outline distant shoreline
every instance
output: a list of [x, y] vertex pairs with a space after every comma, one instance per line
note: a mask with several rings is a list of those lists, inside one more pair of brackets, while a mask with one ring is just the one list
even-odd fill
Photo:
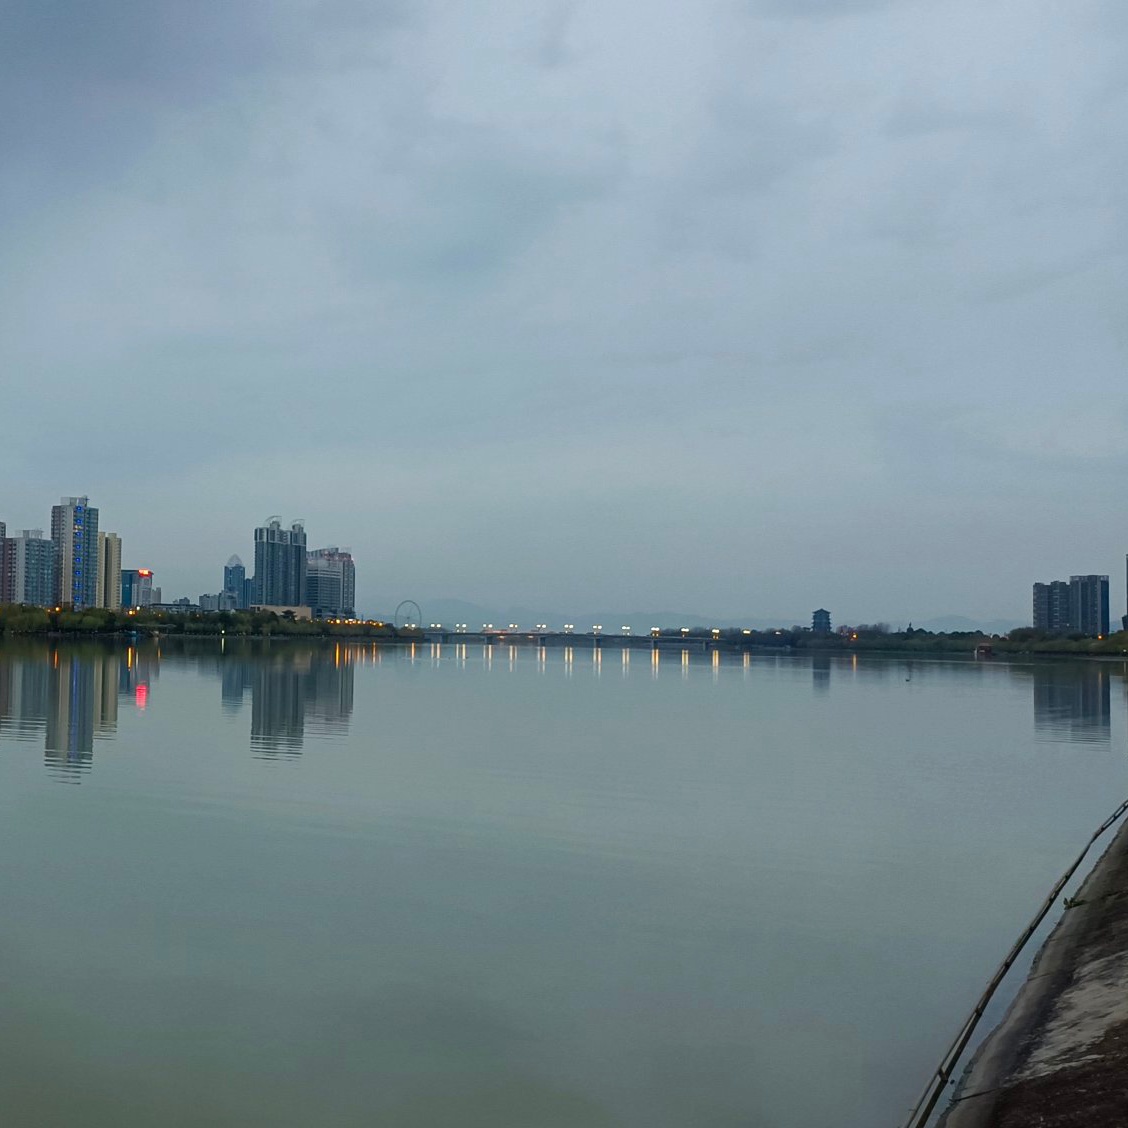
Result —
[[892, 632], [879, 628], [860, 627], [845, 634], [821, 635], [805, 629], [773, 630], [692, 627], [644, 635], [538, 630], [452, 630], [439, 627], [401, 627], [376, 619], [346, 621], [307, 620], [265, 611], [169, 612], [51, 609], [8, 604], [0, 606], [0, 637], [101, 638], [171, 637], [347, 639], [351, 640], [567, 646], [572, 645], [625, 649], [684, 647], [742, 653], [808, 653], [817, 656], [871, 654], [923, 657], [1036, 658], [1071, 658], [1128, 659], [1128, 632], [1119, 632], [1106, 638], [1056, 637], [1023, 628], [1001, 637], [975, 632], [934, 633], [923, 630]]

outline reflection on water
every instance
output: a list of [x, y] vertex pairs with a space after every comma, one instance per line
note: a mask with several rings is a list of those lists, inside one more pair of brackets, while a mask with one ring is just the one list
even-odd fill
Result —
[[[202, 644], [147, 643], [125, 646], [108, 643], [53, 643], [33, 641], [0, 649], [0, 733], [18, 740], [43, 739], [47, 767], [59, 779], [76, 783], [92, 764], [96, 739], [112, 737], [118, 725], [119, 701], [144, 712], [163, 659], [192, 660], [199, 671], [218, 677], [223, 711], [237, 714], [250, 696], [250, 747], [263, 758], [298, 757], [308, 732], [329, 736], [347, 733], [353, 709], [356, 665], [381, 662], [383, 651], [371, 645], [230, 643], [219, 648]], [[1048, 739], [1108, 742], [1111, 734], [1111, 682], [1126, 678], [1123, 665], [1077, 661], [1024, 665], [978, 664], [967, 671], [1006, 670], [1012, 679], [1031, 682], [1035, 731]], [[832, 674], [883, 682], [923, 683], [940, 665], [918, 660], [895, 661], [817, 654], [809, 658], [812, 691], [823, 697], [831, 691]], [[544, 673], [548, 668], [548, 649], [508, 646], [503, 670], [513, 673], [526, 660]], [[677, 656], [677, 670], [684, 681], [695, 664], [708, 662], [716, 682], [722, 669], [720, 653], [700, 654], [684, 648]], [[466, 668], [467, 644], [445, 648], [432, 644], [428, 664], [434, 669], [448, 663]], [[578, 648], [568, 644], [562, 651], [562, 673], [571, 678]], [[662, 668], [658, 649], [651, 650], [648, 675], [657, 679]], [[603, 650], [593, 646], [590, 656], [592, 672], [600, 675]], [[493, 672], [493, 646], [482, 647], [482, 667]], [[622, 649], [621, 676], [630, 677], [630, 650]], [[414, 665], [416, 647], [392, 652]], [[751, 658], [746, 653], [740, 661], [747, 679]]]
[[[320, 735], [346, 734], [354, 708], [355, 667], [382, 661], [383, 650], [370, 644], [265, 644], [243, 641], [216, 647], [205, 644], [154, 642], [123, 646], [109, 642], [59, 643], [36, 640], [0, 647], [0, 734], [22, 741], [43, 738], [46, 765], [56, 778], [75, 783], [91, 767], [96, 739], [111, 738], [117, 730], [120, 700], [144, 712], [163, 657], [193, 660], [198, 670], [218, 677], [223, 711], [236, 714], [251, 697], [250, 748], [262, 758], [292, 758], [300, 755], [308, 731]], [[1120, 664], [1077, 661], [1025, 665], [977, 664], [967, 671], [1006, 670], [1015, 681], [1031, 681], [1035, 731], [1048, 739], [1109, 742], [1111, 730], [1111, 688], [1113, 680], [1124, 682], [1126, 667]], [[842, 676], [880, 681], [924, 682], [941, 664], [913, 659], [902, 661], [816, 654], [809, 657], [812, 691], [821, 696], [830, 693], [833, 670]], [[511, 673], [528, 660], [542, 673], [548, 670], [548, 649], [530, 649], [509, 645], [504, 669]], [[686, 680], [693, 665], [707, 661], [717, 682], [721, 668], [721, 653], [702, 654], [685, 648], [678, 653], [678, 673]], [[462, 643], [446, 649], [434, 643], [428, 652], [432, 669], [448, 663], [465, 669], [468, 645]], [[573, 675], [577, 647], [563, 647], [561, 668], [565, 678]], [[659, 649], [651, 649], [648, 676], [657, 678], [662, 670]], [[493, 672], [493, 646], [482, 646], [482, 668]], [[592, 673], [601, 673], [602, 649], [591, 647]], [[630, 649], [622, 649], [621, 676], [630, 677]], [[414, 665], [416, 646], [392, 652]], [[753, 658], [745, 653], [740, 661], [747, 680]]]
[[[76, 783], [92, 766], [96, 739], [110, 739], [116, 734], [120, 700], [141, 712], [145, 711], [163, 659], [190, 657], [192, 652], [153, 643], [124, 647], [110, 643], [48, 643], [35, 641], [0, 647], [0, 735], [23, 741], [43, 739], [46, 766], [56, 779]], [[355, 660], [361, 649], [336, 646], [317, 648], [298, 646], [269, 649], [245, 643], [196, 656], [197, 669], [220, 678], [222, 708], [227, 712], [239, 712], [249, 692], [251, 699], [251, 748], [257, 755], [291, 757], [300, 754], [307, 729], [321, 736], [346, 733], [353, 709]]]
[[[1117, 680], [1128, 693], [1128, 666], [1122, 663], [1081, 661], [1047, 661], [1023, 665], [997, 662], [967, 663], [964, 669], [969, 676], [982, 676], [992, 673], [1001, 673], [1019, 683], [1030, 682], [1035, 733], [1047, 740], [1077, 742], [1110, 742], [1112, 718], [1111, 698], [1112, 683]], [[833, 672], [839, 677], [860, 677], [870, 681], [924, 685], [948, 667], [942, 662], [915, 659], [876, 659], [872, 657], [816, 655], [809, 658], [812, 690], [821, 696], [830, 692]], [[750, 659], [746, 654], [743, 665], [748, 669]]]
[[1063, 664], [1046, 667], [1034, 667], [1033, 674], [1034, 714], [1037, 731], [1052, 737], [1064, 737], [1071, 740], [1108, 742], [1111, 734], [1111, 679], [1109, 667], [1102, 663], [1079, 663], [1074, 665]]
[[264, 755], [297, 755], [301, 750], [307, 725], [320, 734], [344, 733], [347, 729], [353, 708], [354, 674], [350, 650], [338, 646], [328, 650], [307, 650], [271, 655], [269, 660], [241, 661], [251, 667], [252, 699], [251, 742], [253, 750]]
[[264, 758], [293, 758], [300, 755], [307, 732], [321, 736], [346, 734], [354, 705], [354, 663], [373, 659], [371, 647], [334, 644], [316, 645], [290, 644], [268, 645], [246, 642], [226, 645], [199, 658], [197, 667], [220, 678], [221, 704], [225, 713], [236, 714], [241, 710], [249, 694], [251, 701], [250, 745], [253, 753]]
[[430, 644], [404, 648], [291, 641], [171, 640], [137, 645], [6, 640], [0, 644], [0, 941], [7, 991], [0, 1024], [2, 1123], [129, 1128], [175, 1123], [420, 1128], [538, 1126], [856, 1128], [895, 1122], [1045, 888], [1128, 784], [1123, 664], [975, 662], [864, 655], [729, 654], [674, 646], [621, 652], [576, 636], [566, 646]]
[[139, 710], [146, 707], [150, 683], [155, 679], [160, 656], [155, 647], [147, 651], [96, 643], [51, 645], [35, 643], [0, 649], [0, 734], [20, 740], [44, 739], [45, 764], [53, 776], [63, 782], [78, 782], [92, 764], [95, 739], [112, 738], [117, 729], [120, 698], [131, 699]]

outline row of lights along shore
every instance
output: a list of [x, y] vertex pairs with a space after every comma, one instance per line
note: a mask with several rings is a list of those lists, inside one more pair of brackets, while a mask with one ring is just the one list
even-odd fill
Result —
[[[483, 623], [479, 629], [483, 631], [492, 631], [502, 633], [520, 630], [519, 624], [511, 623], [505, 628], [497, 627], [491, 623]], [[467, 623], [456, 623], [453, 627], [454, 633], [470, 633], [471, 629]], [[575, 624], [565, 623], [562, 628], [562, 634], [575, 634]], [[603, 624], [594, 624], [589, 633], [596, 636], [601, 635], [604, 629]], [[649, 632], [650, 637], [660, 637], [662, 629], [654, 625]], [[534, 624], [533, 631], [549, 631], [549, 624]], [[632, 636], [632, 628], [624, 624], [620, 629], [623, 636]], [[443, 623], [429, 623], [429, 630], [445, 630]], [[710, 633], [714, 639], [720, 638], [722, 631], [718, 628], [711, 628]], [[690, 634], [691, 627], [681, 627], [679, 632], [684, 638]], [[742, 634], [751, 634], [750, 630], [744, 629]]]

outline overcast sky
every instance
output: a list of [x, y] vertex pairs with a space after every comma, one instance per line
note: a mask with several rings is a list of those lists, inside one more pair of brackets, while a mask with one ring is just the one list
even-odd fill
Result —
[[1119, 614], [1128, 537], [1128, 411], [1125, 218], [1128, 210], [1128, 6], [1121, 0], [647, 0], [320, 0], [0, 0], [0, 416], [0, 515], [11, 527], [44, 526], [59, 495], [86, 493], [124, 540], [124, 565], [154, 567], [166, 597], [216, 590], [231, 552], [251, 561], [251, 529], [270, 514], [304, 518], [311, 543], [352, 547], [362, 607], [441, 596], [552, 607], [687, 608], [732, 616], [803, 615], [824, 604], [840, 619], [919, 618], [949, 612], [1026, 619], [1033, 579], [1110, 571]]

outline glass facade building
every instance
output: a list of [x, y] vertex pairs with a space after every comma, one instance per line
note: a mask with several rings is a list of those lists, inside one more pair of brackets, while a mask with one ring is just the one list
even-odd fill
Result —
[[234, 606], [241, 609], [247, 606], [246, 594], [246, 579], [245, 568], [239, 556], [232, 555], [224, 568], [223, 583], [222, 591], [233, 596], [235, 601]]

